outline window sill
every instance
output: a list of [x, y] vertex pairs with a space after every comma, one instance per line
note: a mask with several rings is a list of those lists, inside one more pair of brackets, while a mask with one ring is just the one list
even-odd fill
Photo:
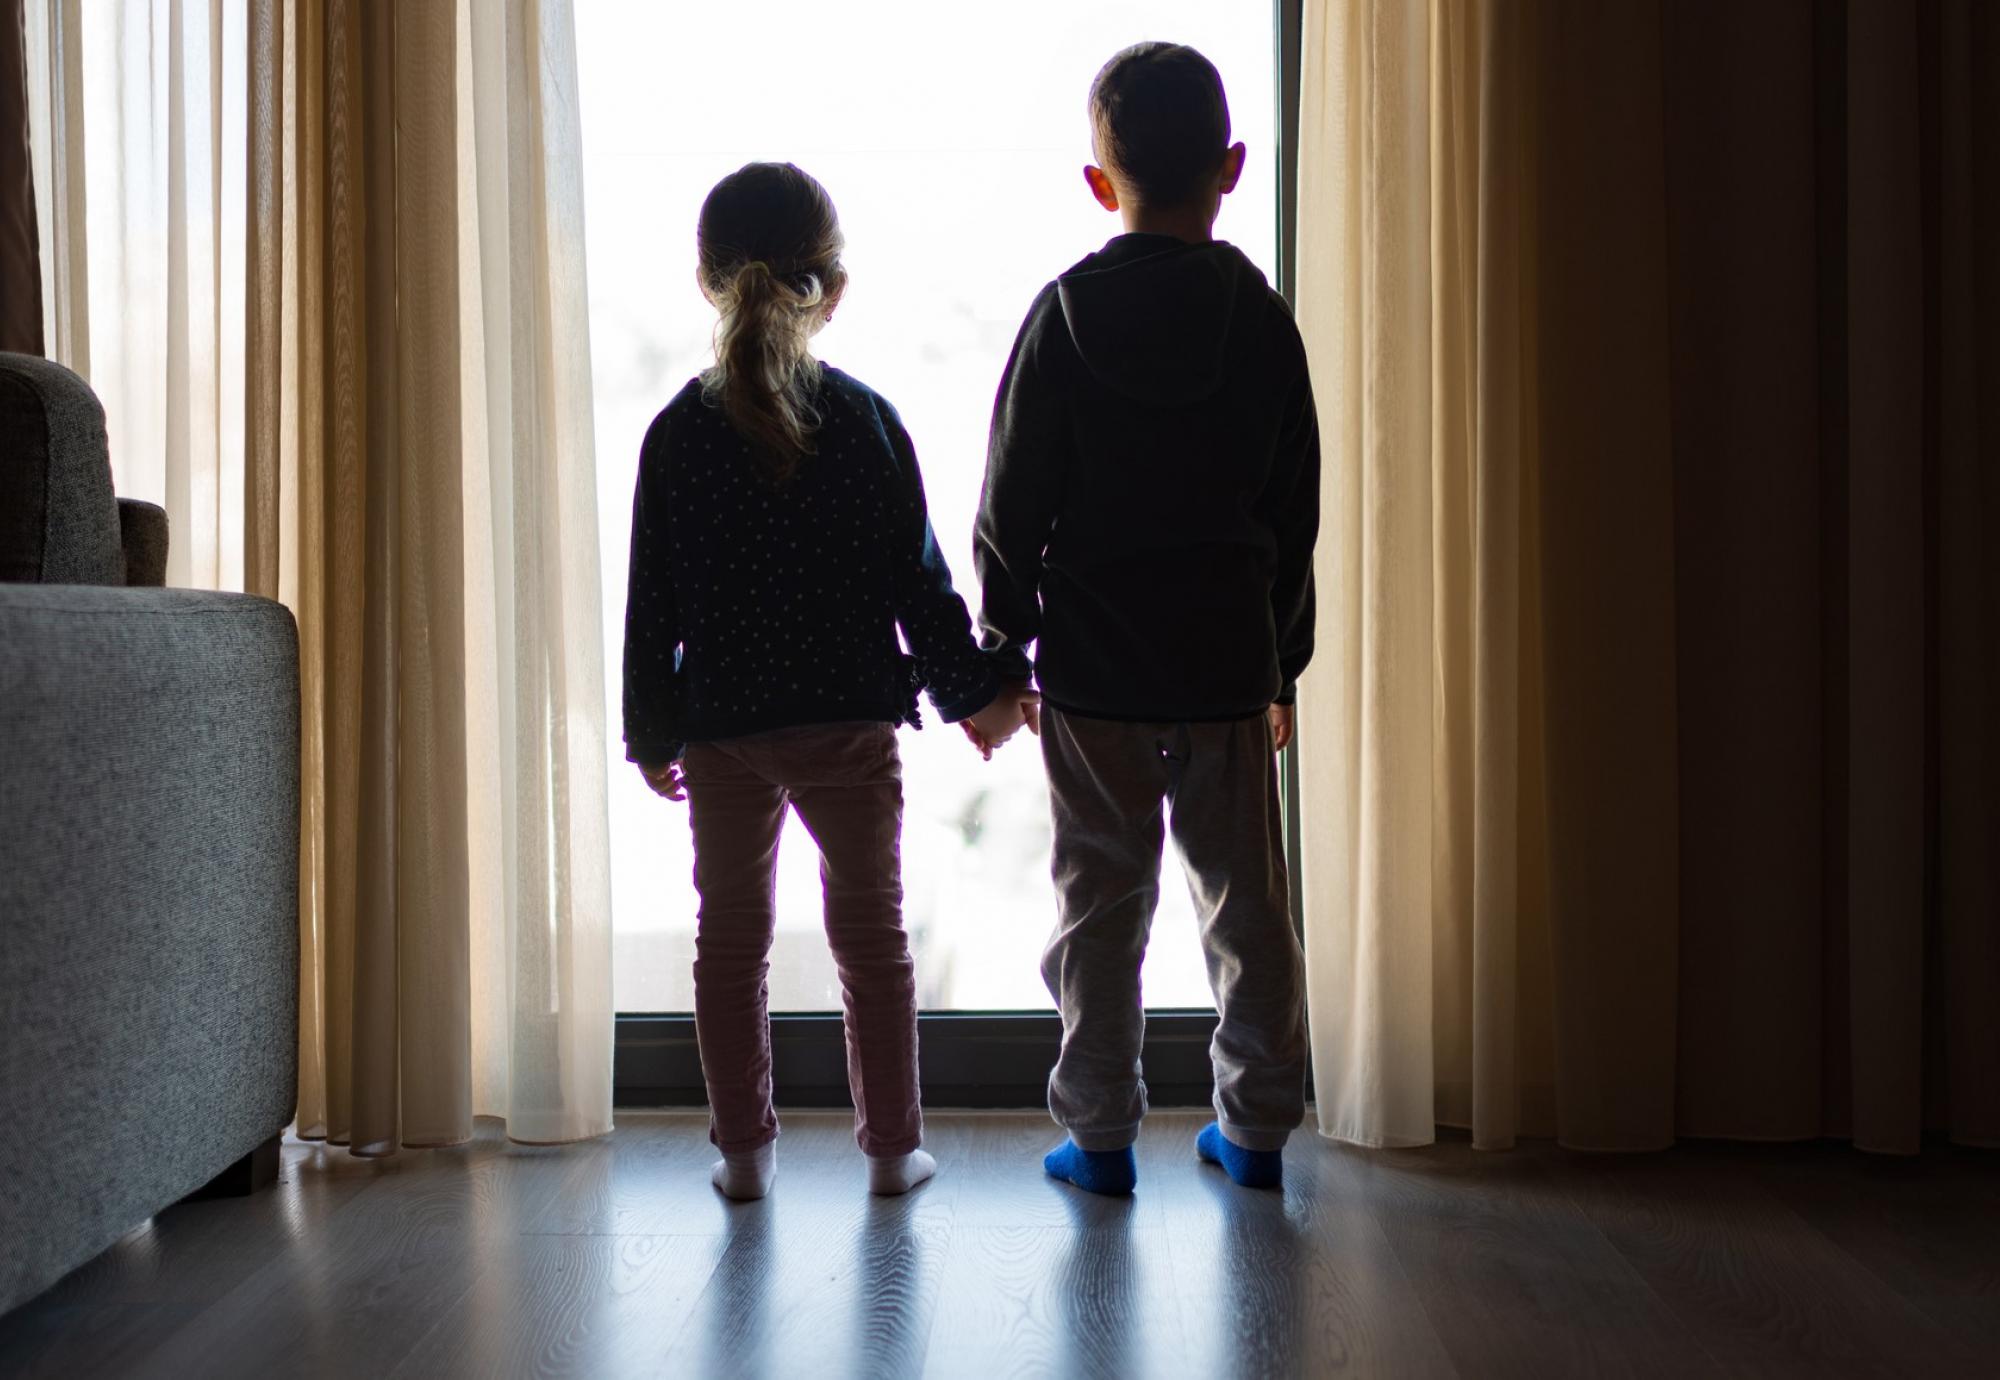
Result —
[[[1046, 1081], [1060, 1045], [1061, 1022], [1054, 1012], [932, 1012], [919, 1015], [921, 1085], [924, 1104], [935, 1107], [1017, 1108], [1045, 1106]], [[621, 1107], [706, 1106], [692, 1015], [620, 1014], [615, 1021], [614, 1104]], [[795, 1107], [850, 1107], [841, 1017], [835, 1013], [772, 1015], [773, 1070], [776, 1102]], [[1143, 1058], [1149, 1101], [1156, 1107], [1207, 1106], [1213, 1093], [1209, 1046], [1217, 1022], [1214, 1011], [1180, 1009], [1148, 1012]]]

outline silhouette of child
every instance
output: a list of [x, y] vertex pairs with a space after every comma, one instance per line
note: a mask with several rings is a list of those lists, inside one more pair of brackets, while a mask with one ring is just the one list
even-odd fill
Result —
[[1219, 1022], [1213, 1045], [1216, 1121], [1199, 1135], [1197, 1150], [1243, 1185], [1277, 1185], [1284, 1142], [1304, 1116], [1303, 955], [1290, 923], [1274, 751], [1290, 743], [1296, 680], [1311, 655], [1319, 445], [1303, 346], [1288, 309], [1242, 252], [1211, 237], [1221, 197], [1237, 185], [1246, 149], [1230, 142], [1226, 99], [1217, 70], [1193, 48], [1147, 42], [1119, 52], [1097, 74], [1089, 96], [1096, 164], [1084, 170], [1093, 195], [1127, 230], [1050, 282], [1030, 309], [999, 387], [975, 551], [987, 648], [1034, 651], [1043, 704], [1040, 738], [1052, 795], [1058, 921], [1041, 969], [1063, 1017], [1063, 1047], [1049, 1084], [1050, 1112], [1070, 1137], [1045, 1159], [1048, 1173], [1099, 1193], [1129, 1192], [1137, 1179], [1132, 1147], [1147, 1106], [1140, 1065], [1144, 1018], [1139, 976], [1157, 895], [1163, 833], [1172, 832], [1191, 881]]
[[627, 752], [659, 795], [688, 802], [700, 904], [694, 968], [696, 1030], [710, 1104], [716, 1187], [733, 1199], [762, 1198], [774, 1179], [776, 1135], [765, 976], [775, 928], [774, 867], [785, 811], [795, 809], [822, 853], [825, 928], [843, 989], [850, 1084], [872, 1191], [903, 1193], [936, 1171], [921, 1145], [914, 969], [901, 919], [901, 771], [894, 729], [916, 719], [919, 688], [987, 752], [1021, 727], [1034, 702], [1021, 652], [982, 653], [933, 536], [913, 446], [893, 407], [873, 390], [809, 354], [811, 336], [833, 315], [846, 283], [836, 211], [821, 184], [791, 164], [757, 163], [725, 177], [708, 195], [698, 224], [699, 283], [718, 313], [715, 364], [662, 409], [643, 442], [634, 510], [624, 658], [624, 724]]

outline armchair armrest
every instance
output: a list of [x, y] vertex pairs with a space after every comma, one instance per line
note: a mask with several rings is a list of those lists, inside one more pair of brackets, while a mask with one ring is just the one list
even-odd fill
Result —
[[165, 583], [169, 536], [167, 512], [159, 506], [142, 500], [118, 498], [118, 507], [125, 586], [162, 587]]
[[248, 595], [108, 586], [0, 584], [0, 1093], [0, 1313], [32, 1294], [263, 1144], [292, 1117], [296, 1091], [298, 966], [299, 718], [297, 634], [285, 606]]

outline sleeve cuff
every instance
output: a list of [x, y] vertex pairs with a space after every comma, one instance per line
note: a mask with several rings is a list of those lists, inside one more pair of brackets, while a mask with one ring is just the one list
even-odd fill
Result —
[[983, 683], [946, 703], [933, 696], [933, 704], [944, 724], [955, 724], [983, 710], [999, 696], [1002, 686], [1001, 677], [989, 674]]
[[1033, 666], [1026, 652], [1016, 644], [1001, 649], [984, 651], [983, 658], [988, 675], [986, 682], [954, 700], [948, 705], [932, 698], [942, 721], [948, 724], [957, 723], [987, 707], [1007, 685], [1032, 686]]
[[1283, 686], [1273, 700], [1274, 704], [1282, 706], [1291, 706], [1295, 704], [1297, 693], [1297, 681], [1290, 681]]
[[988, 663], [996, 676], [1003, 682], [1030, 683], [1033, 675], [1032, 664], [1025, 650], [1019, 644], [1011, 644], [999, 650], [986, 652]]

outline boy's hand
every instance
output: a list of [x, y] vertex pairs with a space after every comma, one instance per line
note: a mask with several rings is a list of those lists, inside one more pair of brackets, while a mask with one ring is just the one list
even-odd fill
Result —
[[1274, 751], [1282, 751], [1290, 745], [1294, 737], [1295, 705], [1273, 704], [1268, 707], [1267, 714], [1272, 735]]
[[961, 730], [987, 761], [995, 749], [1002, 745], [1025, 725], [1033, 732], [1039, 734], [1039, 694], [1022, 686], [1007, 686], [983, 709], [961, 722]]
[[679, 761], [655, 765], [638, 764], [643, 777], [650, 789], [664, 798], [676, 801], [685, 800], [685, 787]]
[[970, 719], [960, 721], [958, 726], [971, 745], [979, 752], [984, 760], [991, 760], [993, 747], [977, 730]]

